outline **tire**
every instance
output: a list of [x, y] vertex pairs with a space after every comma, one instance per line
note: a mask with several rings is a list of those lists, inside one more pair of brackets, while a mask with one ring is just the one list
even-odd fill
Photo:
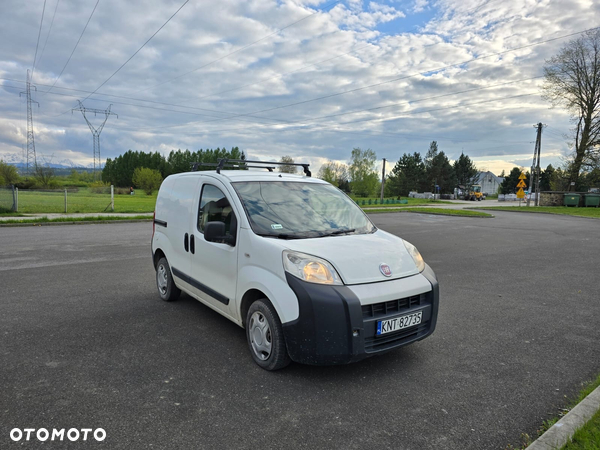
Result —
[[245, 323], [247, 340], [250, 352], [257, 365], [266, 370], [271, 371], [281, 369], [290, 364], [291, 360], [287, 352], [285, 340], [281, 323], [276, 312], [273, 307], [267, 299], [260, 299], [252, 303], [246, 316]]
[[156, 269], [156, 277], [158, 293], [163, 301], [170, 302], [178, 299], [181, 293], [180, 289], [175, 285], [168, 262], [164, 257], [158, 261]]

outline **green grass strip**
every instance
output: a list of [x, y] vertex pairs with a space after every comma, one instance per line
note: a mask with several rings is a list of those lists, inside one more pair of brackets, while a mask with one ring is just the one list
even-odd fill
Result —
[[50, 219], [46, 217], [25, 219], [6, 220], [0, 221], [0, 226], [4, 224], [32, 224], [55, 223], [89, 222], [104, 222], [130, 220], [145, 220], [150, 221], [153, 219], [149, 216], [138, 215], [134, 216], [118, 216], [74, 217], [54, 218]]
[[516, 212], [529, 213], [540, 213], [553, 214], [566, 215], [580, 217], [600, 218], [600, 208], [590, 207], [587, 208], [583, 207], [567, 207], [563, 206], [549, 207], [544, 207], [540, 206], [536, 207], [531, 207], [521, 206], [523, 207], [513, 206], [499, 207], [493, 206], [495, 207], [488, 207], [470, 208], [468, 209], [502, 211]]
[[407, 212], [427, 214], [452, 216], [469, 217], [491, 218], [495, 217], [492, 214], [476, 211], [461, 209], [430, 208], [422, 207], [417, 208], [411, 207], [406, 207], [404, 208], [390, 211], [385, 209], [371, 209], [365, 210], [368, 214], [377, 213], [386, 213]]

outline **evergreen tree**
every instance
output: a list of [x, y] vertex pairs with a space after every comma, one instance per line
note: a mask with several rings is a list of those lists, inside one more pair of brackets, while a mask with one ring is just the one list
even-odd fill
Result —
[[385, 190], [387, 196], [408, 196], [410, 191], [421, 191], [425, 188], [426, 190], [427, 181], [425, 167], [424, 163], [421, 157], [420, 153], [416, 152], [412, 154], [404, 154], [395, 165], [386, 181]]
[[453, 193], [456, 185], [456, 176], [453, 168], [448, 159], [443, 151], [438, 151], [437, 141], [432, 141], [431, 143], [425, 159], [425, 165], [426, 169], [428, 190], [435, 193], [435, 186], [438, 185], [440, 193]]
[[453, 167], [456, 177], [458, 185], [466, 186], [472, 183], [477, 175], [478, 171], [475, 165], [472, 161], [468, 156], [461, 153], [460, 157], [454, 162]]

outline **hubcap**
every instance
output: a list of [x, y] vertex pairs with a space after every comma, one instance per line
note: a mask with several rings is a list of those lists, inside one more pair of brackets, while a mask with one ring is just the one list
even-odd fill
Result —
[[167, 272], [165, 266], [161, 264], [158, 268], [157, 271], [157, 283], [160, 294], [164, 296], [167, 292], [168, 281], [167, 276]]
[[271, 353], [272, 345], [271, 331], [266, 317], [261, 312], [257, 311], [251, 315], [249, 326], [249, 334], [252, 348], [255, 354], [259, 359], [264, 361], [268, 359]]

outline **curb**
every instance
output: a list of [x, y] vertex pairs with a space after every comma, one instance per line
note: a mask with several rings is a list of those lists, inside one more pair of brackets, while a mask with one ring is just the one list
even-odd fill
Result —
[[540, 437], [527, 447], [528, 450], [556, 450], [562, 448], [567, 442], [571, 441], [573, 435], [576, 431], [587, 423], [600, 409], [600, 386], [593, 391], [582, 401], [551, 427]]
[[15, 227], [38, 226], [47, 226], [70, 225], [77, 225], [100, 224], [129, 223], [148, 222], [152, 222], [152, 219], [131, 219], [129, 220], [112, 220], [90, 221], [79, 221], [57, 222], [37, 222], [15, 223], [8, 223], [4, 224], [0, 222], [0, 227]]

